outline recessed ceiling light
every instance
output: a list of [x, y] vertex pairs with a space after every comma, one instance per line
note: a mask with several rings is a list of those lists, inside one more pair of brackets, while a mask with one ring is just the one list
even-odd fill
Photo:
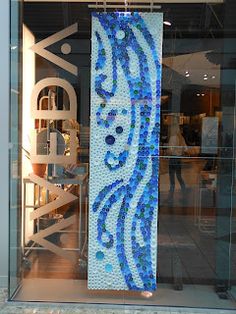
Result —
[[188, 77], [191, 75], [188, 73], [186, 73], [185, 76]]
[[172, 25], [171, 22], [166, 20], [166, 21], [163, 22], [163, 24], [167, 26], [171, 26]]
[[216, 78], [215, 75], [211, 75], [213, 76], [210, 78], [215, 79]]
[[204, 77], [204, 80], [208, 80], [208, 77]]
[[198, 98], [200, 95], [199, 93], [196, 94]]
[[203, 92], [201, 95], [202, 97], [206, 95], [204, 94]]
[[208, 75], [209, 74], [204, 74], [204, 77], [207, 77]]
[[17, 47], [18, 46], [13, 46], [12, 45], [11, 50], [15, 50]]

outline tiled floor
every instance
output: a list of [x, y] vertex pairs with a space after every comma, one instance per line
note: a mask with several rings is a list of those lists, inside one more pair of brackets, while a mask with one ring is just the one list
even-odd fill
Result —
[[91, 305], [66, 304], [54, 303], [38, 303], [6, 302], [6, 289], [0, 289], [0, 313], [3, 314], [69, 314], [122, 314], [120, 313], [129, 314], [198, 314], [235, 314], [236, 310], [229, 310], [203, 309], [199, 309], [172, 307], [138, 307], [121, 305], [117, 306]]
[[61, 299], [71, 303], [102, 304], [115, 304], [121, 306], [128, 305], [132, 306], [163, 307], [189, 307], [198, 308], [199, 306], [206, 309], [209, 307], [221, 309], [236, 309], [236, 303], [229, 295], [227, 299], [221, 299], [215, 292], [213, 286], [189, 285], [184, 285], [182, 290], [174, 290], [172, 284], [159, 284], [158, 289], [151, 296], [147, 297], [145, 294], [138, 291], [119, 291], [89, 290], [87, 287], [87, 282], [84, 280], [67, 280], [63, 279], [59, 280], [47, 279], [26, 279], [22, 284], [22, 286], [15, 298], [15, 300], [22, 301], [38, 301], [42, 300], [46, 302], [61, 302]]
[[0, 289], [0, 314], [16, 314], [20, 313], [23, 314], [122, 314], [120, 313], [129, 314], [195, 314], [199, 313], [206, 314], [235, 314], [236, 310], [224, 310], [202, 309], [181, 308], [167, 307], [137, 307], [133, 307], [122, 305], [116, 306], [90, 305], [66, 304], [52, 303], [54, 304], [44, 303], [39, 303], [5, 302], [7, 293], [5, 289]]

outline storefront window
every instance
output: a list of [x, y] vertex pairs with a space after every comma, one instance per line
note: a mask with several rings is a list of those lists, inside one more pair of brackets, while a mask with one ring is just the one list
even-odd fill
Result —
[[17, 265], [18, 279], [10, 293], [11, 299], [23, 301], [49, 301], [202, 307], [235, 308], [235, 178], [235, 34], [234, 14], [236, 10], [234, 1], [227, 0], [204, 3], [158, 3], [112, 4], [107, 3], [24, 1], [22, 8], [22, 22], [19, 27], [21, 50], [18, 63], [12, 65], [17, 73], [21, 73], [22, 84], [19, 83], [18, 112], [12, 107], [11, 117], [18, 123], [18, 180], [17, 187], [11, 177], [12, 193], [18, 191], [15, 216], [21, 220], [17, 240], [21, 249], [17, 256], [10, 256], [12, 264]]

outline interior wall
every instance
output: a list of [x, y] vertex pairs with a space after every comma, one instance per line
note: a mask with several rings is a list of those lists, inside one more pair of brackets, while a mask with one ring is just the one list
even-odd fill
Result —
[[1, 202], [0, 211], [0, 279], [0, 287], [7, 287], [8, 261], [8, 210], [9, 202], [8, 185], [9, 181], [8, 174], [8, 142], [9, 114], [8, 116], [9, 108], [9, 30], [9, 0], [1, 0], [0, 20], [1, 38], [1, 53], [0, 64], [1, 72], [0, 70], [1, 93], [1, 103], [0, 126], [0, 145], [1, 149], [0, 162], [0, 187], [1, 185], [0, 194], [0, 204]]

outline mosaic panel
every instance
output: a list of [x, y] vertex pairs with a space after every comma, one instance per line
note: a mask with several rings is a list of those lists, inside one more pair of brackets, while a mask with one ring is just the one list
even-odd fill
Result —
[[88, 285], [90, 289], [132, 290], [144, 290], [151, 291], [156, 289], [157, 243], [158, 185], [158, 169], [160, 117], [161, 68], [162, 27], [163, 22], [161, 13], [120, 13], [94, 13], [92, 19], [91, 105], [90, 171], [89, 252]]

